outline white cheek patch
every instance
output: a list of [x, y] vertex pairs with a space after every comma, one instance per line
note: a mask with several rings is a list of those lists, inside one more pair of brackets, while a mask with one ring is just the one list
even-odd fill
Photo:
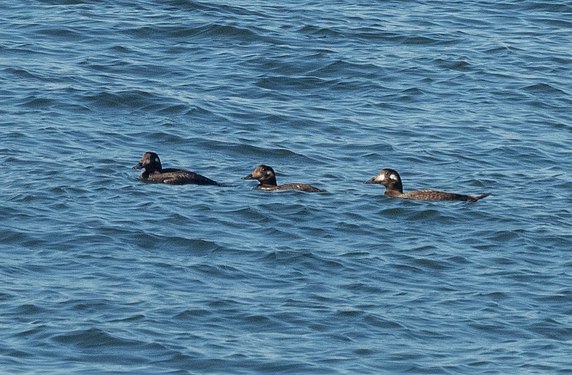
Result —
[[398, 175], [396, 175], [392, 173], [393, 174], [390, 174], [389, 178], [392, 180], [397, 181], [399, 180], [397, 176]]
[[154, 161], [155, 163], [159, 163], [160, 162], [159, 158], [155, 158]]

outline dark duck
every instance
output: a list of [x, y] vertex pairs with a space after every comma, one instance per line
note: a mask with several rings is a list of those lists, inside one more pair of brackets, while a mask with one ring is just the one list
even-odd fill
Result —
[[290, 183], [281, 185], [277, 185], [276, 176], [274, 170], [270, 166], [264, 165], [258, 165], [250, 174], [242, 179], [249, 180], [258, 180], [259, 184], [255, 189], [264, 190], [296, 190], [308, 192], [324, 192], [326, 191], [315, 187], [308, 184], [300, 183]]
[[158, 155], [153, 152], [145, 152], [138, 164], [133, 167], [135, 169], [144, 169], [144, 170], [140, 177], [143, 181], [155, 183], [176, 184], [187, 184], [210, 185], [221, 185], [213, 180], [193, 172], [182, 169], [168, 168], [162, 168], [162, 165]]
[[475, 202], [491, 194], [482, 194], [475, 196], [446, 192], [431, 190], [420, 190], [404, 193], [403, 190], [402, 180], [398, 172], [392, 169], [383, 169], [375, 176], [364, 183], [370, 184], [379, 184], [384, 185], [386, 189], [384, 194], [390, 197], [417, 200], [444, 201], [460, 201]]

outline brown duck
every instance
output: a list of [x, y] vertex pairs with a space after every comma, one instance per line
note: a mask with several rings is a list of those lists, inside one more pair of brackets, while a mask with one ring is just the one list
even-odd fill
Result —
[[215, 181], [196, 173], [182, 169], [168, 168], [162, 168], [162, 165], [158, 155], [153, 152], [145, 152], [138, 164], [133, 167], [135, 169], [144, 169], [144, 170], [140, 177], [143, 181], [156, 183], [175, 184], [187, 184], [210, 185], [221, 185]]
[[388, 168], [380, 171], [380, 173], [364, 183], [370, 184], [379, 184], [384, 185], [386, 189], [384, 194], [390, 197], [406, 199], [419, 200], [446, 201], [460, 201], [475, 202], [491, 194], [482, 194], [475, 196], [453, 193], [431, 190], [421, 190], [404, 193], [401, 178], [397, 171]]
[[308, 192], [324, 192], [326, 191], [304, 183], [290, 183], [281, 185], [277, 185], [276, 179], [276, 175], [274, 171], [270, 166], [264, 165], [258, 165], [251, 173], [243, 178], [247, 180], [258, 180], [259, 184], [255, 189], [264, 190], [298, 190]]

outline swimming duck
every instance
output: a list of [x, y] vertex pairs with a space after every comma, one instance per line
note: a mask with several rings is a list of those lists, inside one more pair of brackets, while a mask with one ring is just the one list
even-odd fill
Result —
[[163, 169], [158, 155], [154, 152], [145, 152], [138, 164], [133, 167], [135, 169], [145, 169], [139, 178], [147, 182], [171, 184], [187, 184], [210, 185], [220, 185], [219, 183], [206, 177], [193, 172], [182, 169], [169, 168]]
[[264, 165], [258, 165], [251, 173], [243, 178], [247, 180], [258, 180], [259, 184], [255, 189], [264, 190], [298, 190], [308, 192], [324, 192], [326, 191], [315, 187], [308, 184], [300, 183], [290, 183], [281, 185], [277, 185], [276, 179], [276, 175], [274, 171], [270, 166]]
[[384, 185], [386, 189], [384, 194], [391, 197], [416, 200], [451, 201], [460, 201], [475, 202], [491, 194], [482, 194], [474, 196], [431, 190], [420, 190], [403, 193], [402, 179], [396, 170], [387, 168], [388, 169], [383, 169], [375, 176], [364, 183], [370, 184], [379, 184]]

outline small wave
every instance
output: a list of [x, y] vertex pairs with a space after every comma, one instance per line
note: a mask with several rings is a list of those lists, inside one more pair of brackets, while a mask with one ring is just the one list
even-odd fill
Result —
[[84, 39], [85, 34], [79, 31], [69, 28], [42, 28], [37, 30], [37, 33], [48, 36], [68, 40], [80, 40]]
[[173, 99], [164, 97], [151, 92], [139, 90], [126, 90], [113, 92], [109, 91], [104, 91], [94, 94], [84, 96], [83, 100], [87, 102], [89, 106], [94, 106], [105, 109], [126, 109], [124, 108], [135, 110], [162, 110], [172, 105]]
[[39, 77], [35, 74], [31, 73], [30, 71], [20, 67], [18, 68], [6, 68], [3, 70], [5, 73], [12, 74], [19, 78], [30, 79], [39, 79]]
[[566, 96], [567, 94], [566, 92], [549, 84], [545, 83], [539, 83], [531, 85], [530, 85], [523, 87], [523, 90], [533, 93], [551, 94], [553, 95]]
[[470, 71], [472, 68], [470, 62], [465, 59], [461, 60], [457, 59], [455, 60], [451, 60], [437, 59], [436, 58], [435, 63], [442, 67], [452, 70], [464, 72]]
[[245, 28], [232, 25], [211, 23], [195, 27], [187, 28], [172, 26], [145, 26], [123, 30], [123, 33], [132, 37], [140, 39], [187, 40], [190, 38], [227, 39], [232, 39], [241, 42], [246, 42], [250, 43], [254, 42], [277, 43], [277, 40], [264, 34], [260, 34], [256, 32], [251, 28]]
[[266, 76], [257, 80], [256, 86], [264, 89], [273, 90], [292, 90], [296, 91], [305, 90], [322, 90], [329, 86], [335, 85], [338, 81], [337, 79], [326, 79], [313, 76], [292, 76], [276, 75], [274, 76]]
[[54, 100], [55, 99], [47, 98], [32, 97], [27, 99], [26, 100], [25, 102], [21, 104], [24, 108], [25, 107], [32, 109], [44, 109], [50, 107], [52, 107], [58, 104], [58, 101]]
[[187, 252], [191, 255], [198, 256], [208, 255], [222, 248], [214, 241], [183, 237], [181, 236], [169, 236], [147, 233], [140, 233], [135, 235], [137, 244], [138, 247], [149, 250], [157, 250], [159, 249], [170, 252], [181, 251]]
[[135, 346], [139, 345], [141, 342], [125, 339], [97, 328], [90, 328], [88, 329], [77, 330], [61, 334], [55, 335], [51, 338], [55, 341], [62, 344], [72, 345], [84, 348], [99, 348], [106, 347], [111, 348]]

